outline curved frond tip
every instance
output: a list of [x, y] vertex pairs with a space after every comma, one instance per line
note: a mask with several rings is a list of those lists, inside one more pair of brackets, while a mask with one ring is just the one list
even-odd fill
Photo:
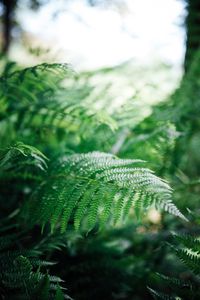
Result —
[[108, 222], [116, 223], [122, 221], [133, 209], [138, 217], [141, 212], [152, 206], [166, 211], [183, 219], [185, 218], [171, 200], [172, 191], [169, 185], [163, 180], [154, 175], [152, 171], [146, 168], [137, 166], [142, 162], [140, 160], [124, 159], [120, 159], [111, 154], [98, 152], [93, 152], [85, 154], [80, 154], [66, 155], [52, 166], [49, 175], [48, 180], [41, 185], [39, 189], [35, 192], [28, 208], [29, 216], [33, 223], [38, 222], [43, 225], [50, 221], [52, 230], [58, 225], [64, 233], [69, 222], [73, 222], [76, 230], [78, 230], [82, 222], [84, 226], [88, 230], [92, 229], [96, 224], [103, 226]]

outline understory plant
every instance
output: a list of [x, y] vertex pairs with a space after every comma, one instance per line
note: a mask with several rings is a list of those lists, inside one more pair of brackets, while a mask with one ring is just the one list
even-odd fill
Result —
[[[166, 247], [160, 247], [163, 240], [171, 240], [167, 230], [178, 228], [177, 224], [188, 224], [185, 216], [186, 208], [180, 204], [177, 197], [174, 202], [174, 193], [168, 181], [176, 182], [178, 174], [183, 177], [183, 169], [178, 170], [178, 163], [182, 164], [182, 158], [173, 164], [171, 160], [171, 153], [179, 151], [180, 142], [179, 123], [182, 116], [175, 122], [172, 115], [165, 126], [160, 120], [158, 127], [155, 113], [136, 124], [130, 118], [127, 124], [127, 108], [123, 106], [118, 112], [110, 112], [100, 108], [90, 97], [95, 88], [88, 78], [82, 83], [81, 76], [72, 71], [67, 64], [43, 64], [23, 69], [11, 63], [2, 66], [2, 75], [0, 81], [0, 138], [1, 142], [0, 157], [0, 186], [1, 190], [0, 203], [1, 228], [0, 245], [0, 295], [2, 299], [106, 299], [152, 299], [146, 287], [150, 281], [157, 282], [154, 278], [154, 271], [163, 272], [165, 268], [164, 262], [157, 271], [155, 267], [166, 255]], [[196, 262], [196, 255], [188, 250], [176, 252]], [[185, 237], [180, 239], [189, 243], [188, 249], [193, 246], [192, 241], [198, 246], [198, 240]], [[160, 221], [155, 223], [149, 219], [150, 212], [157, 213]], [[155, 167], [156, 174], [148, 166]], [[155, 296], [157, 292], [151, 289], [151, 293]], [[161, 108], [160, 117], [165, 109]]]

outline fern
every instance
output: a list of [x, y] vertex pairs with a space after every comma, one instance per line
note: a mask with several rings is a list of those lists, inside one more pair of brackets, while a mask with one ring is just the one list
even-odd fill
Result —
[[[20, 255], [14, 259], [12, 263], [9, 264], [6, 270], [5, 265], [1, 272], [1, 279], [3, 287], [8, 291], [10, 290], [11, 294], [15, 291], [15, 297], [12, 294], [12, 299], [45, 299], [49, 300], [50, 299], [54, 299], [55, 295], [54, 290], [58, 290], [56, 285], [62, 281], [58, 277], [47, 275], [42, 274], [39, 270], [34, 271], [30, 260], [26, 257]], [[64, 294], [60, 291], [60, 292], [64, 300]], [[46, 280], [50, 283], [47, 286], [45, 280]], [[11, 299], [7, 294], [7, 299]]]
[[43, 171], [47, 168], [47, 164], [46, 163], [47, 157], [36, 148], [32, 146], [25, 144], [21, 142], [16, 143], [16, 144], [5, 149], [1, 149], [0, 152], [0, 171], [2, 172], [11, 173], [18, 172], [15, 177], [19, 176], [20, 172], [25, 168], [27, 172], [27, 166], [31, 167], [32, 168], [36, 167]]
[[[1, 248], [0, 257], [0, 284], [2, 292], [1, 296], [7, 299], [43, 299], [43, 295], [44, 291], [45, 290], [48, 297], [44, 299], [54, 299], [54, 290], [57, 289], [56, 284], [59, 284], [63, 281], [58, 277], [44, 274], [39, 270], [43, 267], [51, 266], [53, 264], [50, 262], [42, 261], [36, 257], [41, 253], [35, 250], [23, 250], [19, 251], [9, 250], [4, 249], [4, 252]], [[44, 281], [45, 277], [49, 282], [49, 286], [45, 288]], [[4, 247], [7, 248], [9, 242], [5, 245], [4, 243]], [[0, 237], [0, 241], [2, 245], [2, 241]], [[5, 241], [6, 237], [3, 238]], [[15, 293], [15, 295], [12, 294]]]
[[[142, 280], [145, 282], [151, 271], [146, 260], [152, 261], [150, 253], [159, 246], [161, 239], [152, 235], [142, 243], [143, 235], [137, 230], [140, 237], [138, 249], [134, 252], [134, 247], [137, 242], [136, 234], [130, 229], [129, 238], [125, 238], [126, 230], [121, 228], [122, 223], [140, 224], [140, 216], [153, 206], [186, 220], [172, 201], [172, 190], [166, 181], [158, 177], [150, 170], [144, 166], [144, 161], [137, 159], [120, 159], [111, 153], [119, 153], [120, 157], [146, 157], [156, 168], [166, 160], [162, 159], [168, 150], [174, 149], [174, 135], [166, 145], [166, 141], [174, 128], [171, 122], [155, 131], [155, 123], [147, 124], [148, 134], [144, 136], [139, 124], [144, 115], [135, 117], [134, 105], [125, 109], [123, 115], [120, 110], [112, 115], [106, 107], [106, 98], [100, 101], [108, 87], [98, 95], [98, 88], [91, 94], [95, 88], [88, 80], [87, 73], [82, 81], [66, 64], [43, 64], [22, 70], [16, 66], [14, 73], [9, 66], [0, 79], [0, 133], [1, 145], [0, 156], [1, 202], [0, 255], [0, 292], [5, 299], [51, 299], [62, 300], [68, 297], [64, 291], [60, 277], [64, 279], [79, 299], [117, 299], [128, 299], [147, 292], [139, 291]], [[189, 253], [180, 251], [183, 262], [189, 258], [196, 269], [198, 242], [196, 242], [195, 250]], [[121, 227], [118, 234], [116, 228], [111, 235], [106, 229], [110, 224]], [[102, 229], [103, 237], [98, 241], [97, 229]], [[157, 147], [155, 152], [148, 145], [149, 140]], [[86, 238], [79, 234], [92, 231]], [[143, 232], [149, 229], [148, 233], [158, 228], [147, 229], [144, 224]], [[51, 270], [61, 277], [49, 275]], [[188, 240], [186, 248], [193, 242]], [[148, 142], [144, 148], [144, 141]], [[60, 261], [61, 265], [54, 263]], [[174, 278], [171, 283], [175, 284]]]
[[167, 183], [154, 175], [149, 169], [137, 166], [141, 160], [119, 159], [111, 154], [95, 152], [84, 154], [74, 154], [65, 156], [56, 163], [54, 163], [50, 170], [47, 181], [43, 182], [36, 192], [33, 194], [30, 202], [28, 205], [28, 217], [34, 225], [37, 221], [43, 226], [50, 221], [53, 231], [57, 223], [61, 228], [62, 232], [64, 232], [69, 221], [73, 219], [75, 229], [78, 230], [82, 221], [86, 216], [88, 228], [90, 231], [98, 221], [102, 227], [110, 220], [118, 221], [122, 215], [129, 213], [131, 206], [135, 207], [136, 213], [139, 214], [141, 209], [147, 209], [153, 205], [171, 213], [184, 219], [184, 217], [172, 202], [171, 197], [171, 189]]
[[200, 238], [193, 236], [185, 234], [184, 235], [182, 234], [183, 235], [178, 234], [174, 234], [174, 239], [182, 245], [184, 245], [186, 248], [193, 249], [193, 251], [200, 251]]
[[[158, 274], [158, 275], [167, 286], [169, 286], [172, 292], [165, 295], [157, 291], [150, 289], [150, 291], [156, 299], [185, 299], [183, 300], [192, 299], [199, 299], [200, 295], [199, 274], [200, 276], [200, 261], [199, 242], [199, 238], [193, 237], [189, 235], [181, 235], [175, 234], [174, 237], [179, 243], [179, 247], [173, 245], [171, 247], [175, 252], [178, 258], [189, 268], [189, 272], [195, 273], [195, 277], [191, 277], [191, 280], [186, 282], [186, 281], [180, 278], [175, 278]], [[176, 294], [181, 296], [179, 297], [174, 297], [170, 295]], [[165, 296], [167, 298], [161, 298]]]
[[177, 248], [175, 246], [175, 251], [180, 260], [188, 266], [191, 271], [198, 275], [200, 275], [200, 254], [199, 243], [199, 239], [191, 236], [185, 235], [186, 236], [175, 235], [175, 239], [176, 239], [181, 242], [184, 246]]
[[[54, 142], [57, 136], [64, 136], [68, 133], [74, 134], [78, 129], [81, 135], [85, 135], [90, 127], [92, 131], [100, 125], [104, 124], [113, 130], [117, 127], [115, 121], [104, 112], [97, 112], [92, 106], [88, 107], [82, 98], [78, 95], [73, 95], [65, 83], [66, 79], [71, 80], [74, 78], [74, 74], [67, 64], [44, 64], [16, 71], [1, 78], [0, 79], [0, 126], [1, 124], [0, 137], [4, 138], [6, 143], [12, 143], [15, 138], [16, 131], [22, 139], [27, 142], [27, 136], [31, 139], [32, 143], [38, 142], [38, 139], [43, 141], [47, 139], [50, 144]], [[10, 141], [7, 141], [8, 137], [5, 134], [9, 131]]]
[[150, 288], [148, 288], [154, 299], [157, 300], [161, 299], [162, 300], [182, 300], [182, 298], [175, 296], [169, 296], [169, 295], [158, 292]]
[[[7, 226], [1, 224], [0, 249], [0, 297], [3, 299], [23, 299], [27, 300], [40, 299], [46, 299], [48, 300], [60, 297], [60, 299], [71, 299], [68, 295], [63, 293], [63, 289], [59, 286], [64, 282], [59, 277], [50, 275], [47, 272], [49, 267], [55, 266], [55, 262], [47, 261], [40, 258], [45, 254], [44, 248], [40, 248], [40, 244], [37, 244], [37, 247], [25, 248], [26, 241], [25, 244], [26, 231], [19, 230], [19, 228], [12, 228], [12, 233], [10, 233], [11, 229], [7, 228]], [[43, 243], [48, 242], [47, 236]], [[48, 297], [43, 298], [44, 292]], [[50, 252], [50, 247], [46, 246]]]

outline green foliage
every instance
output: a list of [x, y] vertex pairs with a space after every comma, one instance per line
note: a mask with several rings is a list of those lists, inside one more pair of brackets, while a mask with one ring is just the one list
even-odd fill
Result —
[[[25, 175], [29, 176], [30, 173], [37, 170], [37, 168], [43, 171], [47, 168], [47, 164], [46, 163], [47, 157], [43, 154], [36, 148], [32, 146], [24, 144], [25, 143], [19, 142], [12, 146], [11, 146], [5, 149], [1, 149], [0, 152], [0, 174], [2, 174], [10, 176], [15, 176], [16, 178], [19, 176], [25, 176]], [[22, 173], [26, 170], [26, 174]]]
[[67, 134], [75, 135], [78, 130], [80, 136], [86, 135], [86, 130], [95, 130], [99, 124], [104, 124], [110, 126], [113, 130], [116, 126], [115, 122], [105, 113], [99, 113], [91, 106], [86, 106], [85, 99], [86, 95], [82, 95], [76, 86], [73, 91], [70, 86], [67, 88], [66, 80], [74, 82], [75, 75], [66, 64], [43, 64], [22, 70], [18, 70], [7, 74], [0, 79], [0, 116], [1, 124], [0, 136], [4, 145], [9, 144], [17, 139], [30, 144], [41, 144], [48, 143], [47, 148], [55, 146], [59, 143], [62, 145], [61, 139], [65, 140]]
[[[175, 240], [179, 243], [178, 246], [172, 246], [172, 248], [176, 254], [179, 259], [186, 265], [191, 273], [190, 279], [175, 278], [166, 276], [159, 274], [158, 275], [163, 281], [167, 287], [168, 295], [159, 292], [151, 289], [149, 289], [153, 296], [157, 299], [192, 299], [196, 300], [199, 299], [200, 295], [199, 274], [200, 276], [200, 249], [199, 238], [193, 237], [190, 235], [174, 235]], [[196, 275], [192, 275], [193, 272]]]
[[[76, 74], [65, 64], [44, 64], [22, 70], [15, 65], [5, 68], [0, 81], [0, 137], [1, 141], [0, 158], [0, 214], [1, 218], [0, 259], [0, 296], [5, 299], [52, 299], [61, 300], [69, 298], [64, 291], [65, 284], [69, 290], [69, 294], [77, 300], [102, 299], [152, 299], [145, 286], [156, 286], [149, 290], [155, 299], [199, 299], [198, 281], [199, 271], [199, 240], [190, 234], [191, 226], [198, 233], [198, 225], [191, 225], [180, 211], [186, 212], [187, 195], [195, 201], [190, 203], [190, 209], [198, 207], [196, 195], [198, 194], [199, 173], [197, 167], [190, 182], [186, 173], [187, 167], [186, 161], [190, 152], [185, 149], [184, 143], [188, 143], [194, 151], [198, 144], [198, 132], [192, 128], [197, 125], [198, 105], [191, 107], [189, 100], [194, 89], [198, 89], [198, 80], [194, 82], [194, 74], [198, 73], [196, 65], [183, 81], [179, 89], [170, 100], [154, 108], [151, 116], [145, 112], [141, 115], [142, 107], [138, 108], [138, 101], [134, 107], [135, 97], [130, 98], [127, 104], [113, 109], [107, 103], [108, 85], [101, 91], [100, 87], [96, 88], [91, 74]], [[193, 273], [188, 284], [184, 278], [176, 276], [179, 270], [181, 274], [187, 269], [175, 257], [174, 252]], [[176, 239], [182, 246], [164, 247], [162, 241], [168, 241], [171, 245], [169, 230], [178, 232]], [[178, 234], [183, 223], [186, 229], [187, 235]], [[167, 275], [154, 276], [155, 271], [165, 275], [167, 269]], [[173, 194], [168, 182], [176, 189]], [[189, 174], [193, 175], [194, 168], [189, 168]], [[164, 289], [164, 282], [168, 282], [169, 288]], [[146, 165], [156, 170], [156, 175]], [[156, 210], [171, 213], [162, 214]]]
[[[22, 232], [16, 231], [17, 227], [11, 229], [17, 233], [9, 233], [9, 230], [7, 226], [1, 224], [1, 234], [3, 234], [0, 238], [0, 284], [1, 290], [0, 295], [2, 299], [53, 299], [58, 292], [61, 296], [63, 294], [58, 285], [63, 281], [58, 277], [43, 273], [43, 269], [53, 265], [54, 263], [47, 261], [45, 261], [40, 258], [42, 254], [40, 250], [32, 249], [24, 249], [23, 244], [23, 240], [26, 235]], [[44, 296], [46, 293], [46, 298]]]
[[[171, 229], [178, 233], [174, 235], [176, 241], [171, 242], [170, 251], [176, 255], [182, 263], [181, 264], [173, 258], [174, 263], [177, 269], [172, 267], [164, 272], [165, 275], [159, 275], [154, 288], [149, 290], [155, 299], [194, 299], [196, 300], [200, 298], [199, 269], [200, 264], [199, 229], [199, 175], [199, 143], [200, 139], [199, 134], [199, 109], [200, 105], [199, 98], [199, 93], [200, 89], [199, 82], [199, 73], [200, 57], [199, 52], [196, 54], [190, 69], [184, 77], [180, 86], [167, 102], [155, 108], [154, 114], [144, 121], [143, 128], [149, 131], [149, 124], [151, 125], [155, 122], [163, 127], [165, 122], [169, 122], [174, 125], [175, 131], [173, 147], [169, 147], [161, 162], [160, 174], [166, 174], [176, 188], [175, 197], [175, 201], [182, 207], [189, 207], [189, 218], [191, 222], [189, 226], [183, 229], [176, 224]], [[148, 148], [154, 150], [154, 141], [149, 138]], [[167, 140], [165, 140], [165, 148], [167, 148]], [[162, 161], [166, 163], [162, 168]]]
[[110, 154], [98, 152], [94, 152], [86, 154], [76, 154], [65, 156], [59, 159], [57, 164], [54, 163], [46, 182], [43, 182], [34, 194], [28, 207], [29, 213], [27, 218], [34, 223], [38, 221], [43, 225], [50, 220], [52, 230], [60, 220], [60, 226], [63, 233], [72, 215], [73, 215], [75, 229], [78, 230], [85, 215], [88, 215], [86, 229], [92, 229], [98, 220], [101, 226], [106, 225], [111, 215], [115, 223], [124, 217], [128, 215], [131, 208], [133, 206], [137, 215], [139, 215], [141, 209], [147, 209], [151, 206], [154, 205], [184, 219], [184, 217], [171, 201], [171, 190], [167, 183], [157, 177], [148, 169], [136, 166], [142, 161], [127, 159], [119, 159]]
[[[136, 224], [102, 231], [94, 235], [90, 234], [85, 238], [78, 238], [74, 245], [68, 249], [68, 251], [60, 255], [61, 264], [67, 267], [61, 270], [61, 277], [68, 283], [69, 289], [69, 293], [76, 299], [109, 299], [136, 299], [151, 299], [146, 286], [151, 276], [151, 271], [149, 261], [152, 267], [159, 258], [159, 254], [156, 250], [162, 241], [162, 237], [155, 238], [150, 232], [139, 232]], [[155, 253], [152, 257], [152, 252]]]
[[180, 248], [175, 248], [176, 254], [182, 262], [186, 264], [192, 272], [193, 272], [198, 275], [200, 275], [200, 239], [195, 237], [190, 236], [192, 235], [179, 236], [181, 235], [176, 235], [175, 237], [183, 246]]

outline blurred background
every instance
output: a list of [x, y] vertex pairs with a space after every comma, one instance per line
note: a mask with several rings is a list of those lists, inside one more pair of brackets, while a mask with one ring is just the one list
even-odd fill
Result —
[[[173, 200], [177, 206], [190, 221], [186, 222], [169, 215], [151, 209], [142, 220], [138, 220], [132, 211], [125, 227], [112, 230], [108, 227], [99, 237], [94, 233], [77, 243], [69, 236], [68, 253], [52, 255], [53, 259], [61, 263], [55, 270], [69, 285], [71, 294], [77, 299], [131, 299], [136, 300], [153, 299], [146, 287], [151, 286], [163, 291], [163, 281], [155, 276], [156, 272], [185, 280], [179, 292], [173, 294], [176, 298], [157, 298], [161, 299], [200, 299], [199, 279], [180, 263], [173, 251], [165, 242], [173, 242], [171, 232], [188, 234], [189, 249], [187, 253], [199, 270], [199, 254], [197, 259], [190, 254], [199, 249], [199, 238], [192, 246], [192, 237], [200, 234], [199, 220], [200, 164], [199, 152], [200, 144], [200, 105], [199, 101], [200, 89], [200, 55], [198, 51], [200, 43], [200, 0], [194, 0], [18, 0], [0, 0], [0, 42], [1, 52], [0, 67], [3, 78], [7, 78], [8, 84], [3, 90], [0, 111], [2, 119], [0, 129], [0, 138], [5, 147], [19, 140], [37, 147], [49, 157], [53, 157], [66, 150], [73, 153], [96, 151], [108, 152], [123, 158], [138, 158], [148, 162], [148, 167], [153, 169], [157, 175], [167, 180], [174, 190]], [[51, 69], [33, 68], [17, 73], [21, 68], [40, 64], [44, 62], [68, 63], [74, 72], [72, 77], [55, 76]], [[85, 117], [84, 112], [73, 110], [74, 114], [72, 120], [63, 114], [63, 109], [68, 101], [74, 105], [81, 104], [89, 114]], [[185, 295], [185, 281], [189, 280], [197, 282], [198, 288], [187, 288], [192, 296]], [[10, 203], [3, 200], [1, 204], [6, 212], [10, 210]], [[170, 281], [165, 293], [170, 294], [172, 281]], [[6, 192], [7, 199], [12, 199], [9, 188]], [[193, 266], [190, 261], [185, 264], [193, 270]], [[13, 189], [13, 202], [18, 200]], [[182, 262], [187, 259], [180, 252]], [[54, 117], [58, 110], [58, 120]], [[115, 280], [115, 274], [121, 275]], [[22, 194], [26, 197], [26, 189]], [[179, 238], [178, 247], [182, 243]]]
[[180, 69], [183, 63], [185, 50], [185, 33], [184, 20], [186, 13], [186, 2], [178, 0], [161, 1], [157, 0], [56, 0], [50, 0], [13, 0], [7, 1], [3, 0], [0, 7], [1, 19], [1, 42], [4, 52], [8, 52], [13, 59], [16, 59], [22, 63], [31, 63], [30, 50], [40, 48], [54, 59], [71, 63], [75, 68], [82, 69], [89, 69], [116, 65], [129, 60], [142, 64], [149, 64], [161, 62]]
[[[115, 99], [114, 106], [120, 104], [132, 95], [136, 91], [140, 93], [140, 102], [154, 104], [161, 101], [169, 95], [179, 84], [183, 71], [186, 43], [186, 31], [185, 20], [187, 13], [187, 3], [182, 0], [171, 0], [165, 1], [153, 0], [50, 0], [0, 0], [1, 32], [0, 41], [3, 54], [7, 55], [11, 59], [23, 66], [28, 66], [43, 62], [67, 62], [78, 72], [94, 72], [101, 69], [110, 68], [109, 72], [101, 74], [98, 78], [98, 84], [109, 84], [110, 98]], [[149, 111], [148, 104], [144, 110], [144, 115]]]

